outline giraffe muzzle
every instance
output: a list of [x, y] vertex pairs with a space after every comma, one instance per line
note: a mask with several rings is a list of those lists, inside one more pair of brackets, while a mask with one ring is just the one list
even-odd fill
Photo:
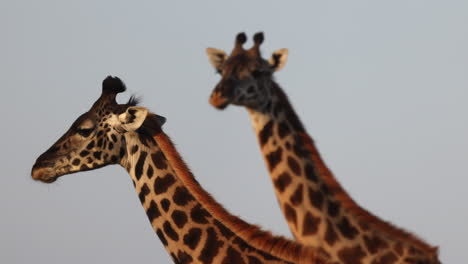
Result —
[[228, 106], [229, 102], [220, 92], [216, 92], [212, 94], [209, 101], [211, 105], [220, 110], [222, 110], [226, 108]]
[[50, 164], [37, 163], [35, 164], [34, 164], [32, 168], [31, 175], [34, 180], [40, 181], [46, 183], [51, 183], [55, 181], [56, 181], [57, 177], [55, 174], [53, 169], [49, 166], [48, 165]]

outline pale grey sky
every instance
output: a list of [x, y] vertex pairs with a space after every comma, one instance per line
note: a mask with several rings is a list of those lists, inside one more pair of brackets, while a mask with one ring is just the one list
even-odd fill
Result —
[[165, 128], [204, 187], [232, 212], [279, 234], [290, 234], [279, 209], [247, 115], [243, 109], [231, 106], [224, 112], [215, 111], [208, 103], [208, 96], [219, 78], [206, 60], [205, 48], [210, 46], [231, 51], [235, 34], [245, 30], [249, 36], [260, 30], [265, 31], [266, 41], [262, 47], [265, 57], [277, 48], [289, 48], [290, 54], [287, 66], [276, 75], [330, 167], [344, 186], [362, 205], [383, 218], [414, 232], [435, 245], [439, 245], [443, 263], [463, 263], [468, 257], [468, 211], [466, 186], [468, 178], [468, 1], [395, 0], [391, 1], [210, 1], [173, 2], [150, 1], [9, 1], [0, 1], [0, 79], [3, 101], [0, 108], [3, 115], [0, 157], [3, 173], [0, 189], [0, 263], [169, 263], [169, 258], [151, 228], [127, 174], [118, 166], [66, 176], [51, 186], [35, 182], [30, 177], [30, 169], [36, 157], [52, 144], [99, 96], [101, 80], [110, 74], [122, 77], [130, 91], [119, 97], [122, 102], [133, 93], [143, 97], [143, 105], [168, 118]]

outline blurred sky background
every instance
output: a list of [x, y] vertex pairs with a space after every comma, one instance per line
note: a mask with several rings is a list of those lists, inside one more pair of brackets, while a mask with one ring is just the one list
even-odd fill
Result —
[[143, 105], [168, 118], [165, 128], [203, 186], [233, 213], [280, 234], [291, 236], [279, 208], [246, 110], [231, 106], [222, 113], [208, 105], [209, 94], [219, 79], [205, 57], [205, 47], [214, 47], [231, 51], [236, 33], [244, 31], [251, 37], [256, 31], [264, 31], [266, 39], [261, 49], [267, 58], [275, 49], [290, 48], [289, 62], [276, 76], [336, 177], [360, 204], [383, 218], [414, 232], [440, 248], [441, 260], [445, 263], [464, 263], [468, 257], [468, 195], [466, 190], [468, 169], [468, 1], [399, 0], [389, 1], [92, 1], [4, 1], [0, 3], [0, 81], [2, 90], [0, 153], [2, 172], [0, 188], [0, 263], [169, 263], [170, 259], [151, 227], [125, 170], [117, 166], [66, 176], [50, 186], [30, 179], [30, 170], [36, 158], [52, 144], [100, 95], [102, 80], [109, 74], [119, 76], [126, 82], [129, 92], [118, 97], [121, 103], [133, 93], [143, 97]]

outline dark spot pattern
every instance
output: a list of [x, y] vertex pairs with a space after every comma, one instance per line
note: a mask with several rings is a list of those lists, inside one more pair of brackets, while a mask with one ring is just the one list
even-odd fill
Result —
[[299, 184], [293, 194], [291, 195], [290, 200], [290, 201], [293, 206], [297, 206], [301, 204], [302, 204], [303, 200], [303, 185], [301, 184]]
[[223, 260], [221, 264], [245, 264], [241, 255], [238, 251], [231, 247], [230, 246], [227, 250], [226, 255]]
[[148, 137], [145, 133], [138, 133], [138, 137], [141, 143], [145, 146], [149, 148], [153, 147], [152, 146], [152, 142], [153, 144], [154, 140], [152, 137]]
[[76, 158], [72, 161], [72, 165], [77, 166], [80, 164], [80, 159]]
[[325, 234], [325, 241], [331, 246], [332, 246], [337, 242], [339, 238], [338, 235], [335, 230], [332, 224], [328, 219], [327, 221], [327, 228]]
[[150, 203], [150, 205], [147, 210], [147, 215], [151, 223], [152, 223], [154, 219], [155, 219], [162, 215], [161, 214], [159, 209], [156, 203], [152, 200]]
[[84, 151], [81, 151], [79, 155], [82, 157], [85, 157], [90, 154], [90, 152], [86, 150], [82, 150]]
[[207, 211], [203, 208], [202, 208], [200, 204], [197, 204], [197, 205], [193, 207], [190, 213], [191, 219], [195, 222], [200, 224], [204, 224], [208, 223], [208, 219], [206, 218], [211, 217], [211, 216], [208, 211]]
[[266, 158], [268, 165], [270, 171], [274, 171], [273, 170], [278, 164], [281, 160], [282, 156], [282, 148], [278, 148], [276, 151], [272, 151], [272, 152], [266, 155]]
[[409, 254], [412, 255], [419, 255], [424, 253], [420, 250], [416, 248], [412, 245], [409, 248]]
[[328, 214], [332, 217], [337, 217], [339, 212], [340, 206], [339, 202], [336, 202], [329, 200], [327, 204], [328, 206]]
[[367, 235], [364, 235], [363, 238], [366, 246], [369, 252], [369, 253], [373, 254], [379, 251], [379, 249], [383, 249], [388, 247], [388, 246], [387, 242], [383, 240], [379, 237], [377, 236], [373, 236], [371, 237]]
[[163, 225], [163, 229], [165, 234], [171, 239], [175, 241], [178, 241], [179, 239], [179, 237], [177, 233], [173, 228], [169, 221], [165, 221]]
[[115, 134], [111, 134], [111, 138], [113, 142], [117, 142], [117, 138]]
[[288, 161], [288, 165], [291, 170], [296, 176], [300, 176], [301, 174], [300, 166], [296, 159], [290, 156], [288, 156], [287, 163]]
[[251, 251], [256, 251], [256, 249], [255, 249], [245, 242], [245, 241], [238, 237], [236, 237], [232, 240], [232, 244], [237, 246], [242, 252]]
[[167, 173], [164, 177], [157, 177], [154, 182], [154, 188], [155, 194], [158, 194], [165, 193], [175, 182], [176, 181], [174, 177], [171, 173]]
[[86, 149], [91, 150], [93, 147], [94, 149], [95, 143], [94, 139], [93, 141], [92, 141], [87, 145]]
[[151, 164], [149, 164], [147, 170], [147, 176], [150, 180], [152, 178], [154, 174], [154, 170]]
[[157, 229], [156, 233], [159, 238], [165, 247], [166, 246], [168, 245], [168, 242], [164, 234], [161, 229]]
[[358, 234], [358, 230], [350, 223], [347, 217], [343, 216], [343, 217], [339, 223], [338, 222], [337, 226], [343, 236], [351, 240], [355, 238]]
[[139, 158], [135, 167], [135, 176], [138, 181], [141, 177], [143, 173], [143, 169], [145, 161], [147, 156], [147, 152], [143, 151], [140, 154]]
[[257, 258], [253, 256], [248, 256], [248, 264], [261, 264], [264, 262], [262, 262]]
[[171, 216], [171, 217], [175, 224], [179, 229], [183, 228], [186, 223], [187, 223], [188, 219], [187, 215], [185, 212], [178, 210], [174, 210]]
[[203, 263], [212, 263], [215, 256], [217, 256], [220, 248], [222, 247], [224, 243], [220, 240], [219, 241], [215, 230], [211, 227], [207, 229], [207, 236], [205, 244], [198, 259]]
[[326, 196], [330, 196], [332, 193], [330, 189], [327, 184], [323, 183], [320, 186], [320, 187], [322, 191]]
[[262, 129], [259, 133], [259, 139], [261, 147], [262, 147], [266, 144], [268, 140], [273, 134], [273, 124], [274, 124], [273, 120], [270, 120]]
[[279, 122], [278, 129], [278, 134], [280, 138], [283, 138], [291, 133], [291, 131], [287, 123], [283, 122], [281, 122], [280, 124]]
[[317, 209], [322, 210], [323, 202], [324, 202], [324, 198], [320, 190], [316, 191], [315, 191], [311, 188], [309, 188], [308, 191], [309, 195], [309, 199], [312, 205], [317, 208]]
[[[398, 257], [392, 252], [388, 252], [382, 256], [375, 258], [372, 262], [372, 264], [391, 264], [395, 263], [398, 259]], [[412, 263], [423, 264], [427, 262], [425, 262], [419, 261], [421, 262], [414, 262]]]
[[416, 248], [412, 245], [409, 248], [409, 254], [412, 255], [419, 255], [424, 253], [420, 250]]
[[227, 228], [219, 221], [215, 219], [213, 222], [214, 224], [218, 229], [223, 236], [228, 240], [233, 236], [234, 236], [234, 234], [231, 230]]
[[159, 152], [154, 153], [151, 155], [153, 162], [157, 169], [158, 169], [162, 170], [167, 168], [167, 166], [166, 159], [164, 155], [161, 151], [157, 151]]
[[176, 264], [189, 264], [193, 262], [193, 258], [190, 255], [183, 251], [179, 251], [177, 256], [178, 260], [178, 263]]
[[201, 237], [202, 231], [200, 228], [191, 228], [186, 235], [184, 235], [183, 241], [185, 245], [187, 245], [190, 249], [194, 250], [197, 246], [200, 241]]
[[366, 231], [370, 229], [370, 228], [369, 224], [363, 221], [358, 221], [358, 224], [362, 231]]
[[185, 206], [189, 202], [194, 200], [194, 198], [189, 192], [187, 188], [182, 186], [181, 188], [180, 186], [176, 188], [176, 189], [173, 196], [173, 200], [177, 205], [181, 206]]
[[283, 172], [285, 173], [280, 174], [276, 180], [274, 180], [274, 184], [277, 189], [278, 189], [280, 193], [284, 192], [285, 189], [289, 186], [292, 181], [291, 177], [288, 172]]
[[284, 206], [284, 212], [285, 216], [288, 221], [293, 223], [297, 229], [297, 215], [295, 209], [287, 203], [285, 203]]
[[136, 153], [137, 152], [139, 148], [138, 145], [134, 145], [131, 149], [131, 152], [130, 152], [132, 155]]
[[[97, 142], [97, 147], [101, 148], [103, 144], [103, 140], [101, 137]], [[100, 132], [102, 132], [101, 130]]]
[[101, 158], [102, 152], [100, 151], [97, 151], [93, 152], [93, 155], [95, 159], [100, 160]]
[[167, 199], [165, 198], [163, 199], [162, 199], [160, 203], [161, 203], [161, 206], [165, 212], [169, 212], [168, 211], [170, 207], [171, 202]]
[[150, 191], [147, 185], [146, 184], [145, 182], [141, 188], [139, 195], [139, 198], [142, 204], [144, 204], [146, 199], [146, 197], [150, 192]]
[[307, 158], [309, 157], [309, 153], [305, 148], [301, 140], [296, 139], [296, 141], [294, 145], [293, 146], [293, 150], [294, 152], [298, 157]]
[[338, 251], [338, 258], [345, 264], [362, 264], [362, 260], [366, 255], [366, 254], [363, 250], [360, 245], [358, 245], [354, 247], [344, 248]]
[[394, 246], [394, 249], [396, 253], [400, 256], [404, 255], [403, 254], [403, 247], [401, 242], [396, 242]]
[[302, 234], [305, 235], [313, 235], [317, 233], [319, 228], [319, 225], [321, 221], [321, 218], [319, 217], [315, 217], [311, 212], [307, 212], [305, 216], [304, 215], [303, 225], [303, 229]]
[[331, 257], [330, 253], [327, 251], [322, 247], [321, 247], [317, 249], [319, 250], [318, 251], [319, 255], [323, 256], [328, 259], [332, 258]]
[[310, 164], [306, 164], [305, 167], [305, 174], [307, 178], [308, 179], [312, 181], [317, 183], [318, 182], [318, 178], [315, 172], [314, 167]]

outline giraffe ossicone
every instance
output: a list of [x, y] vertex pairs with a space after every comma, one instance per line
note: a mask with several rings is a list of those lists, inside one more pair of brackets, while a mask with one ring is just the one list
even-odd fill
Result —
[[394, 226], [380, 219], [358, 205], [341, 186], [322, 160], [319, 153], [284, 92], [273, 78], [273, 73], [283, 68], [289, 55], [287, 49], [281, 49], [274, 52], [268, 60], [261, 57], [260, 46], [264, 38], [263, 33], [255, 33], [254, 44], [250, 49], [244, 49], [243, 45], [246, 41], [245, 33], [239, 33], [236, 38], [235, 47], [229, 55], [220, 49], [208, 48], [207, 53], [210, 62], [221, 76], [221, 80], [215, 87], [210, 97], [210, 104], [219, 109], [225, 109], [229, 104], [244, 106], [250, 115], [281, 209], [296, 240], [303, 244], [312, 246], [325, 255], [333, 262], [368, 264], [418, 263], [433, 264], [439, 263], [437, 247], [432, 246], [410, 233]]
[[168, 137], [161, 129], [166, 119], [150, 112], [146, 108], [137, 106], [137, 101], [132, 97], [126, 104], [117, 104], [116, 99], [117, 94], [125, 91], [125, 86], [119, 78], [109, 77], [103, 81], [102, 94], [89, 110], [78, 118], [64, 135], [36, 160], [31, 173], [33, 179], [49, 183], [66, 174], [95, 169], [112, 164], [119, 164], [127, 170], [131, 177], [141, 203], [156, 234], [175, 263], [179, 264], [198, 263], [202, 264], [213, 263], [266, 263], [270, 264], [303, 263], [327, 263], [311, 248], [283, 238], [273, 235], [245, 222], [241, 219], [230, 214], [201, 187], [190, 172]]

